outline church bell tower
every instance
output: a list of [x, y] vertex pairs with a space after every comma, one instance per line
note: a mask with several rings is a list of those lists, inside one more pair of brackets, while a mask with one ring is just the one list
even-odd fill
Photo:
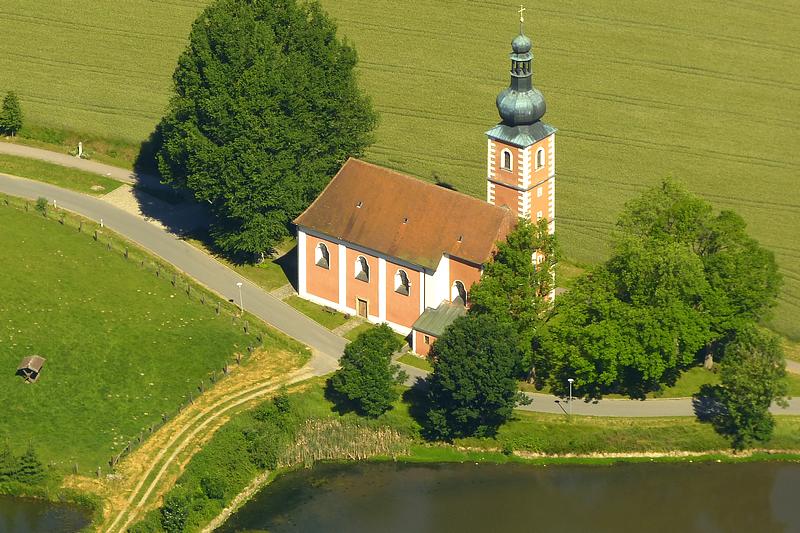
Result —
[[487, 201], [491, 204], [508, 207], [520, 217], [527, 218], [535, 222], [543, 218], [547, 218], [551, 234], [555, 229], [555, 128], [541, 121], [546, 111], [546, 104], [540, 91], [532, 86], [532, 42], [523, 32], [524, 8], [520, 8], [520, 33], [512, 42], [510, 85], [497, 96], [496, 104], [502, 121], [486, 133], [488, 140], [488, 152]]

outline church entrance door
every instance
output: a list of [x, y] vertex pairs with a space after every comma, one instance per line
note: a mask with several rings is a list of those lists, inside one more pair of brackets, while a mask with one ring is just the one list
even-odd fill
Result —
[[367, 318], [368, 314], [368, 305], [367, 301], [357, 297], [357, 312], [360, 317]]

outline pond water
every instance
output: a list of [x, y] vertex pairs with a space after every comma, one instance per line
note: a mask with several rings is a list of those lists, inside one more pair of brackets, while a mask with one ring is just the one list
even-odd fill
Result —
[[90, 517], [86, 510], [74, 505], [55, 503], [32, 499], [0, 496], [0, 532], [5, 533], [73, 533], [81, 530], [90, 523]]
[[218, 531], [321, 532], [492, 532], [503, 531], [582, 532], [738, 532], [759, 533], [800, 531], [800, 463], [688, 464], [624, 464], [611, 467], [448, 464], [423, 465], [383, 463], [343, 465], [322, 465], [277, 478], [236, 514]]

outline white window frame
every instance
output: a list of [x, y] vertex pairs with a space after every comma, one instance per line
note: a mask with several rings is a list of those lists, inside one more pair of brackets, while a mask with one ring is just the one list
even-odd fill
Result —
[[462, 297], [461, 291], [458, 290], [459, 284], [463, 292], [463, 302], [466, 307], [468, 296], [465, 284], [459, 280], [455, 280], [451, 287], [451, 302], [455, 302], [457, 298]]
[[[513, 171], [513, 155], [510, 149], [504, 149], [501, 153], [501, 169], [508, 171]], [[505, 164], [506, 160], [506, 156], [508, 157], [509, 164], [507, 167]]]
[[355, 259], [354, 270], [354, 278], [367, 283], [371, 282], [370, 281], [370, 268], [369, 264], [367, 260], [364, 256], [360, 255]]
[[406, 296], [410, 296], [411, 292], [411, 282], [406, 271], [402, 269], [398, 269], [394, 276], [394, 289], [396, 293]]
[[319, 242], [315, 248], [315, 265], [325, 269], [330, 269], [330, 253], [328, 248], [325, 243]]
[[540, 147], [536, 152], [535, 161], [535, 170], [538, 170], [544, 167], [545, 163], [544, 150], [545, 149]]

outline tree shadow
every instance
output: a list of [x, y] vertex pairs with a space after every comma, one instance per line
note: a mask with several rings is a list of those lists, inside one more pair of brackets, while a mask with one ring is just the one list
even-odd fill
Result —
[[724, 421], [728, 418], [728, 413], [721, 400], [721, 391], [719, 387], [707, 384], [703, 384], [700, 389], [693, 397], [692, 402], [694, 411], [697, 418], [700, 422], [712, 424], [717, 431], [723, 432], [726, 425]]
[[279, 266], [295, 291], [298, 291], [298, 287], [297, 283], [298, 279], [298, 248], [296, 244], [295, 246], [284, 254], [274, 259], [273, 262]]
[[414, 383], [411, 387], [403, 392], [402, 399], [409, 407], [409, 415], [423, 428], [426, 424], [427, 407], [429, 402], [428, 398], [429, 384], [428, 380], [421, 377], [417, 377]]
[[359, 413], [356, 403], [352, 401], [347, 397], [336, 391], [332, 385], [331, 379], [329, 378], [325, 381], [324, 396], [332, 405], [332, 410], [337, 414], [341, 416], [351, 413]]
[[183, 236], [199, 228], [208, 227], [212, 219], [211, 207], [196, 201], [191, 191], [162, 182], [155, 156], [161, 145], [162, 139], [158, 125], [147, 139], [140, 144], [140, 149], [133, 166], [136, 181], [133, 187], [132, 192], [141, 213], [145, 218], [158, 221], [169, 231], [177, 235]]

